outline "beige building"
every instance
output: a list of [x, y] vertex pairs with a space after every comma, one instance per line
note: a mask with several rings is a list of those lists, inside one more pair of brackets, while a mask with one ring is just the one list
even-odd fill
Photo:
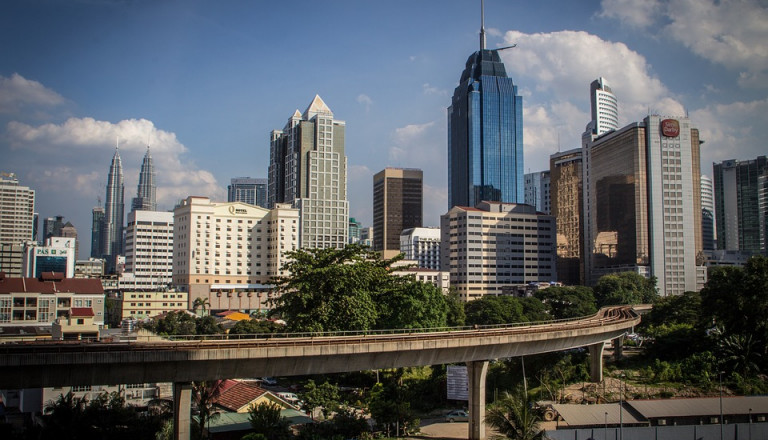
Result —
[[558, 280], [568, 285], [580, 285], [584, 284], [583, 249], [583, 224], [582, 220], [583, 202], [583, 171], [582, 150], [579, 148], [550, 155], [550, 192], [551, 214], [555, 217], [557, 224], [557, 258]]
[[121, 319], [131, 318], [142, 319], [173, 311], [187, 310], [189, 305], [188, 296], [188, 292], [182, 291], [124, 291], [122, 295], [122, 312]]
[[173, 212], [146, 211], [138, 210], [128, 214], [125, 243], [125, 264], [124, 271], [119, 278], [120, 288], [131, 289], [146, 289], [150, 290], [167, 287], [172, 283], [173, 237]]
[[78, 308], [72, 307], [68, 315], [57, 318], [52, 325], [52, 340], [94, 340], [99, 338], [100, 325], [94, 322], [94, 313], [92, 308]]
[[538, 213], [531, 205], [494, 202], [482, 202], [475, 208], [454, 206], [447, 214], [441, 216], [441, 253], [442, 269], [450, 271], [450, 283], [464, 301], [473, 300], [488, 295], [500, 295], [519, 291], [521, 287], [529, 284], [556, 280], [556, 227], [554, 217]]
[[[393, 275], [406, 276], [413, 276], [418, 281], [432, 284], [441, 289], [444, 294], [448, 294], [450, 286], [450, 276], [449, 272], [432, 269], [416, 267], [411, 267], [403, 269], [392, 271]], [[410, 260], [400, 260], [397, 265], [401, 265], [414, 264], [415, 266], [416, 261]]]
[[287, 253], [298, 248], [299, 240], [299, 210], [284, 204], [276, 204], [272, 210], [239, 202], [223, 203], [211, 202], [209, 198], [192, 196], [184, 200], [174, 211], [174, 238], [173, 281], [177, 288], [188, 293], [188, 308], [192, 308], [193, 302], [198, 298], [204, 298], [208, 300], [210, 310], [262, 310], [268, 308], [272, 277], [282, 275], [280, 268], [286, 260]]
[[33, 240], [35, 199], [35, 191], [20, 185], [14, 173], [0, 173], [0, 270], [11, 276], [22, 277], [23, 245]]

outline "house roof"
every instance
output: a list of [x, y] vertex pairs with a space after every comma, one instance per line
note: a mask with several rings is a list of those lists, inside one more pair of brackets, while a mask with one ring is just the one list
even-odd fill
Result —
[[81, 294], [104, 295], [104, 290], [100, 279], [76, 278], [64, 278], [63, 275], [51, 272], [45, 272], [40, 278], [20, 277], [0, 277], [0, 294], [21, 293], [40, 293], [45, 294], [68, 293]]
[[267, 391], [257, 386], [242, 382], [236, 382], [234, 385], [224, 384], [226, 388], [221, 391], [218, 398], [214, 403], [228, 410], [236, 412], [246, 406], [266, 393]]
[[92, 308], [76, 308], [74, 307], [70, 309], [70, 316], [73, 317], [94, 317], [95, 315]]
[[250, 315], [244, 313], [238, 312], [232, 312], [234, 313], [227, 314], [224, 318], [224, 319], [236, 321], [247, 320], [251, 319]]
[[[695, 416], [716, 416], [720, 414], [720, 397], [705, 397], [703, 398], [692, 398], [657, 400], [640, 400], [630, 401], [631, 406], [643, 416], [649, 419], [656, 418], [684, 417]], [[742, 396], [738, 397], [726, 397], [722, 398], [723, 413], [727, 415], [734, 415], [738, 414], [747, 415], [750, 411], [754, 414], [768, 414], [768, 396]]]

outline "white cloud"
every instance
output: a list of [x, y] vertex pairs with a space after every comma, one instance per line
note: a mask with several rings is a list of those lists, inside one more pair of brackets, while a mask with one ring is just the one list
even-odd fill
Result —
[[763, 0], [671, 0], [663, 2], [656, 0], [641, 1], [635, 0], [603, 0], [599, 16], [618, 20], [622, 23], [632, 27], [645, 29], [653, 27], [656, 34], [668, 37], [680, 43], [697, 55], [712, 62], [742, 72], [738, 83], [743, 87], [758, 87], [765, 88], [768, 66], [768, 47], [765, 43], [768, 39], [768, 8]]
[[369, 111], [371, 106], [373, 105], [373, 101], [368, 95], [364, 94], [360, 94], [357, 98], [357, 102], [365, 107], [367, 113]]
[[16, 73], [8, 77], [0, 76], [0, 113], [11, 114], [18, 113], [31, 108], [39, 107], [46, 108], [53, 107], [64, 104], [66, 100], [60, 95], [54, 91], [47, 88], [37, 81], [27, 79]]
[[447, 90], [441, 89], [438, 88], [433, 86], [428, 83], [424, 83], [422, 87], [423, 88], [423, 92], [425, 95], [429, 95], [448, 96], [449, 94]]
[[631, 27], [644, 29], [652, 25], [660, 15], [663, 8], [661, 2], [657, 0], [601, 0], [602, 11], [597, 16], [608, 18], [617, 19], [623, 24]]
[[[175, 134], [156, 128], [152, 122], [145, 119], [129, 119], [114, 123], [87, 118], [71, 118], [61, 124], [51, 123], [35, 126], [13, 121], [8, 124], [5, 137], [14, 156], [32, 158], [35, 166], [30, 166], [25, 183], [41, 191], [54, 192], [66, 191], [70, 197], [75, 195], [93, 200], [103, 192], [109, 165], [118, 139], [125, 181], [125, 199], [128, 204], [135, 192], [141, 160], [147, 148], [147, 138], [151, 143], [151, 152], [157, 176], [157, 188], [158, 206], [171, 209], [179, 199], [192, 195], [208, 196], [220, 201], [226, 194], [209, 171], [200, 169], [183, 157], [188, 150], [178, 140]], [[17, 166], [22, 166], [27, 160], [18, 161]], [[49, 170], [39, 174], [38, 169]]]
[[581, 132], [589, 120], [589, 84], [598, 77], [604, 77], [615, 92], [619, 101], [620, 124], [641, 120], [651, 109], [670, 114], [684, 114], [683, 106], [652, 72], [645, 58], [622, 43], [607, 41], [586, 32], [568, 31], [528, 34], [516, 31], [510, 31], [505, 34], [505, 44], [517, 43], [517, 48], [501, 52], [510, 77], [518, 84], [525, 84], [518, 91], [524, 98], [524, 135], [525, 169], [535, 171], [548, 168], [548, 155], [558, 151], [558, 144], [562, 151], [580, 146]]

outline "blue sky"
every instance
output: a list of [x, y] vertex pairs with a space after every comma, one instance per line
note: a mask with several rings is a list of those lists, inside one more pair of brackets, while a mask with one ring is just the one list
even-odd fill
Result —
[[[233, 176], [267, 177], [270, 130], [282, 128], [295, 109], [304, 110], [317, 93], [346, 124], [350, 213], [365, 225], [371, 225], [372, 175], [387, 166], [422, 168], [425, 174], [425, 225], [436, 225], [447, 210], [446, 109], [468, 56], [479, 47], [479, 0], [296, 1], [6, 0], [0, 3], [0, 171], [15, 172], [22, 183], [37, 190], [37, 209], [42, 218], [62, 214], [79, 229], [83, 257], [89, 252], [90, 210], [104, 194], [108, 168], [118, 136], [126, 181], [125, 201], [135, 196], [138, 172], [148, 139], [158, 175], [158, 202], [161, 209], [171, 209], [176, 201], [192, 194], [226, 200], [226, 187]], [[506, 69], [524, 97], [525, 172], [546, 169], [550, 153], [577, 147], [589, 117], [588, 84], [600, 75], [606, 78], [619, 99], [621, 123], [637, 122], [649, 112], [670, 115], [687, 114], [702, 133], [702, 172], [711, 175], [711, 162], [732, 158], [749, 159], [768, 152], [768, 5], [765, 0], [649, 0], [557, 1], [487, 0], [485, 6], [489, 48], [518, 43], [518, 48], [503, 52]]]

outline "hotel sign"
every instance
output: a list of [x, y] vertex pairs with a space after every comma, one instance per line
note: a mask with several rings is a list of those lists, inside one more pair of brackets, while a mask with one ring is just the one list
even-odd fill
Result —
[[244, 214], [248, 214], [248, 213], [247, 209], [241, 208], [237, 208], [234, 206], [230, 206], [228, 209], [229, 213], [233, 215]]
[[680, 128], [679, 121], [674, 119], [666, 119], [661, 121], [661, 127], [662, 135], [666, 137], [678, 137], [680, 132]]

